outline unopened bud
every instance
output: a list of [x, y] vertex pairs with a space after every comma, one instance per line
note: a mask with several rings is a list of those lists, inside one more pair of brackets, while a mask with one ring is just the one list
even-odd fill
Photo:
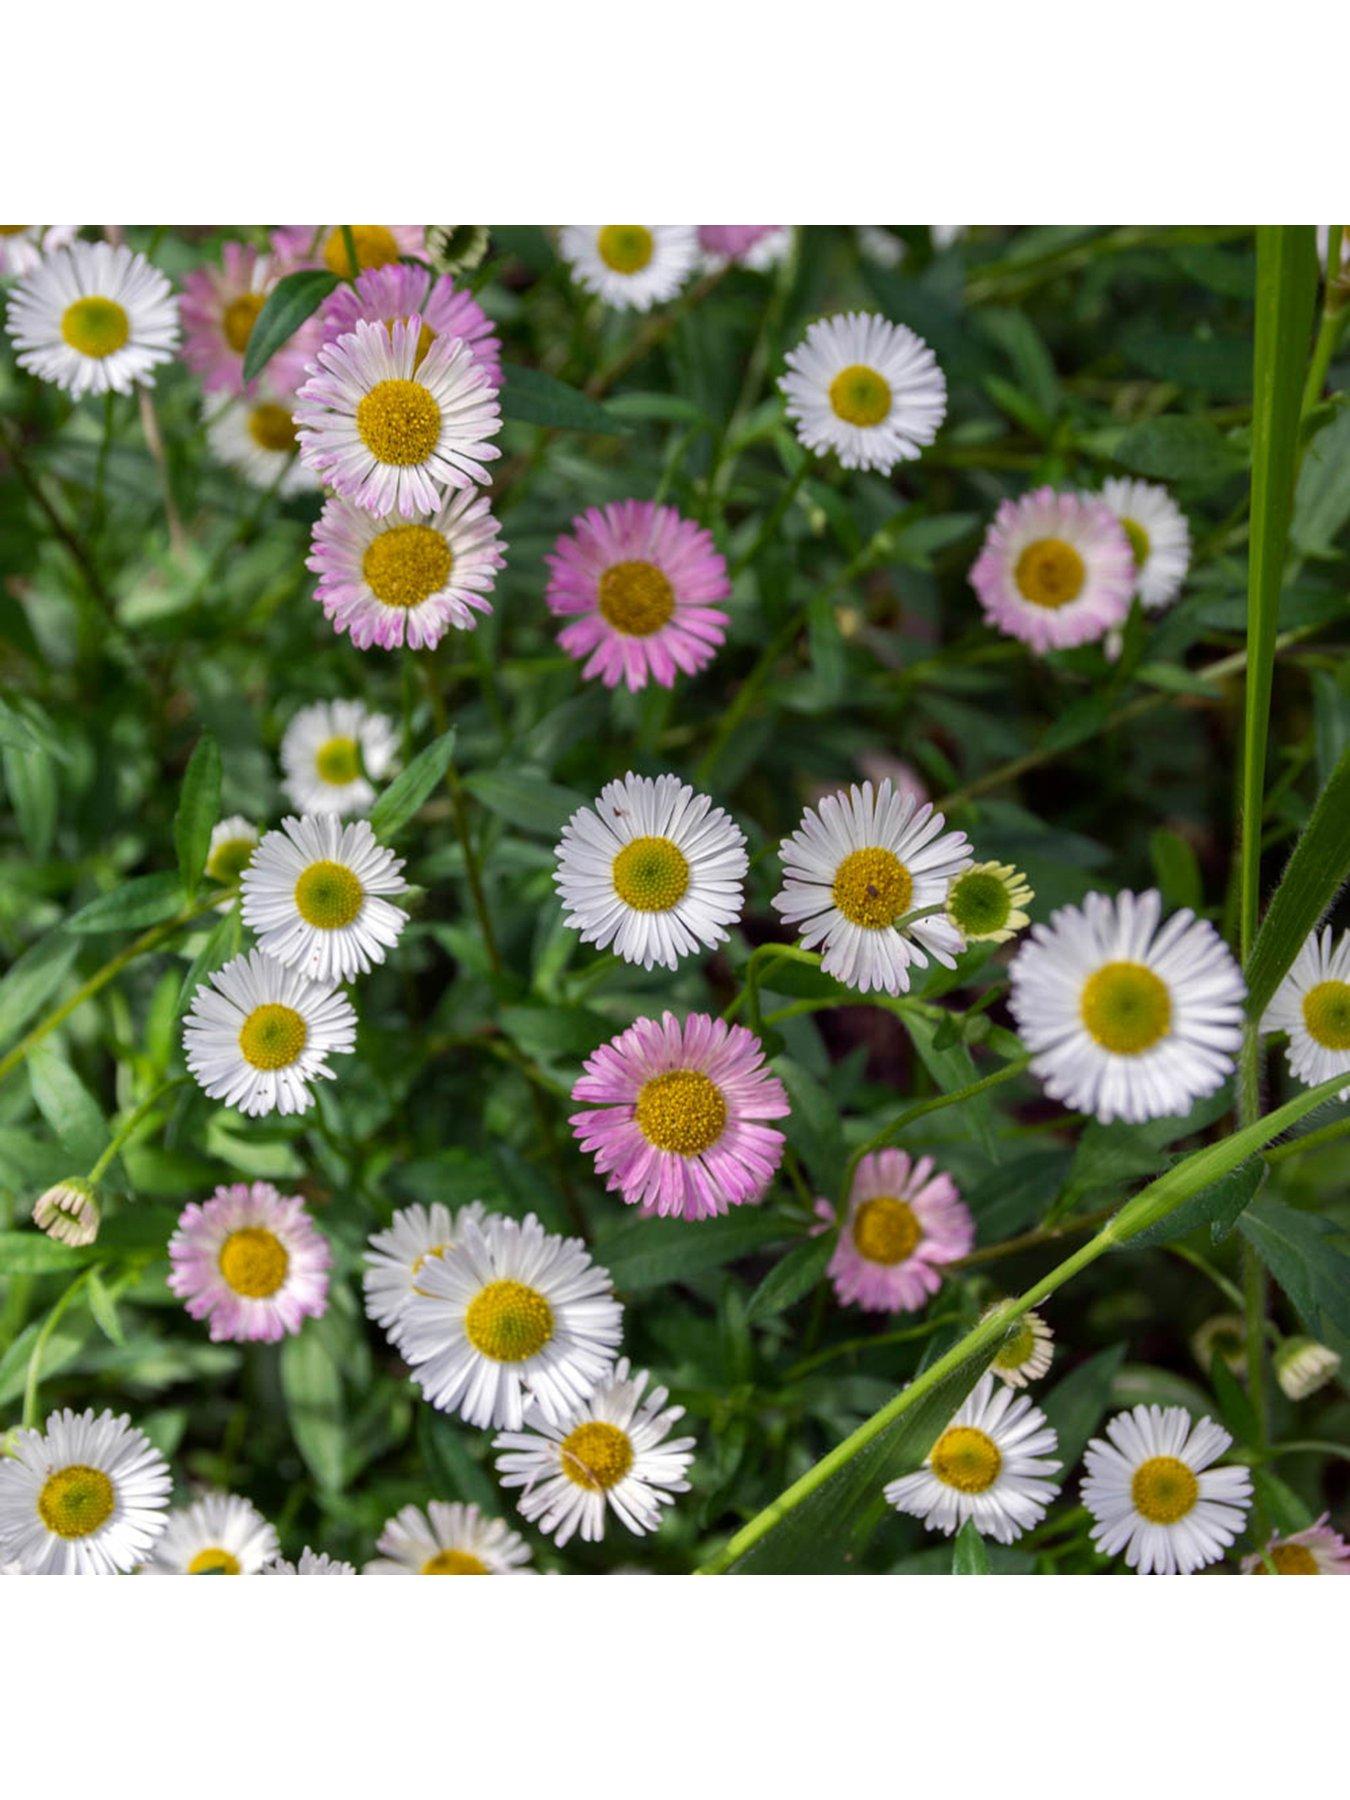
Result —
[[43, 1193], [33, 1207], [34, 1223], [50, 1237], [73, 1247], [82, 1247], [93, 1243], [97, 1237], [100, 1223], [100, 1211], [93, 1185], [85, 1179], [72, 1177], [56, 1184]]

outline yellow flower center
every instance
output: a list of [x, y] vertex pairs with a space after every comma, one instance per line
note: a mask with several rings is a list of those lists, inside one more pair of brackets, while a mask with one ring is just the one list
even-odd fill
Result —
[[130, 322], [127, 312], [119, 303], [102, 296], [86, 296], [68, 305], [62, 315], [61, 331], [67, 344], [86, 357], [101, 360], [125, 346], [130, 336]]
[[298, 439], [293, 416], [287, 408], [274, 402], [262, 402], [252, 406], [248, 414], [247, 425], [250, 436], [261, 449], [269, 452], [291, 454], [297, 449]]
[[222, 1244], [218, 1257], [218, 1265], [223, 1278], [235, 1293], [248, 1298], [268, 1298], [284, 1285], [290, 1265], [289, 1253], [276, 1235], [266, 1228], [251, 1226], [232, 1231]]
[[218, 1547], [208, 1547], [201, 1550], [189, 1562], [186, 1572], [190, 1575], [222, 1575], [237, 1576], [242, 1574], [242, 1567], [237, 1557], [228, 1550]]
[[257, 845], [254, 839], [241, 837], [223, 840], [211, 853], [206, 872], [213, 879], [223, 883], [235, 883], [249, 865]]
[[990, 870], [974, 869], [958, 877], [949, 892], [948, 911], [950, 918], [968, 938], [978, 939], [1004, 930], [1011, 910], [1011, 899], [1007, 886]]
[[441, 412], [436, 400], [427, 388], [417, 381], [395, 378], [380, 381], [363, 396], [357, 406], [356, 423], [363, 442], [378, 462], [398, 467], [423, 464], [435, 449], [441, 434]]
[[1136, 570], [1141, 569], [1147, 560], [1150, 552], [1150, 541], [1147, 531], [1136, 521], [1125, 517], [1120, 522], [1129, 542]]
[[[420, 366], [438, 334], [434, 331], [426, 321], [421, 320], [414, 359], [414, 369]], [[410, 321], [409, 315], [402, 315], [385, 322], [392, 342], [396, 324], [408, 325]]]
[[[430, 1258], [442, 1259], [447, 1248], [452, 1247], [448, 1244], [439, 1244], [431, 1247], [417, 1256], [414, 1260], [411, 1267], [411, 1275], [415, 1278]], [[420, 1293], [424, 1290], [416, 1290]]]
[[266, 1003], [251, 1011], [239, 1033], [239, 1047], [246, 1060], [255, 1068], [267, 1071], [283, 1068], [295, 1062], [305, 1048], [308, 1036], [308, 1028], [304, 1019], [294, 1008], [278, 1003]]
[[301, 874], [294, 889], [295, 904], [302, 918], [311, 925], [324, 930], [336, 930], [351, 924], [360, 914], [366, 896], [362, 883], [349, 867], [327, 859], [310, 864]]
[[504, 1279], [489, 1283], [474, 1296], [465, 1313], [464, 1328], [470, 1342], [483, 1356], [498, 1362], [515, 1363], [525, 1361], [537, 1354], [552, 1338], [554, 1327], [553, 1311], [546, 1297], [534, 1288], [516, 1280]]
[[889, 850], [872, 847], [853, 851], [844, 858], [837, 868], [832, 889], [834, 903], [849, 921], [869, 929], [889, 928], [909, 908], [913, 891], [913, 882], [907, 867]]
[[1024, 1315], [1012, 1335], [1006, 1340], [993, 1359], [994, 1367], [1008, 1371], [1016, 1371], [1029, 1361], [1036, 1349], [1035, 1331]]
[[242, 355], [247, 347], [253, 327], [263, 307], [265, 298], [261, 293], [249, 292], [237, 296], [228, 302], [222, 313], [221, 329], [226, 342], [233, 351]]
[[681, 1155], [698, 1155], [712, 1147], [721, 1138], [727, 1122], [727, 1106], [720, 1088], [706, 1075], [696, 1070], [676, 1070], [648, 1079], [639, 1090], [635, 1110], [636, 1123], [650, 1144], [663, 1151]]
[[1130, 961], [1112, 961], [1092, 973], [1083, 985], [1079, 1008], [1084, 1025], [1096, 1043], [1115, 1055], [1138, 1055], [1150, 1049], [1169, 1032], [1172, 1010], [1170, 992], [1161, 978], [1145, 965]]
[[1190, 1468], [1177, 1458], [1167, 1455], [1150, 1458], [1139, 1466], [1132, 1477], [1131, 1490], [1134, 1507], [1151, 1524], [1172, 1524], [1186, 1516], [1194, 1506], [1199, 1494], [1198, 1480]]
[[1002, 1455], [992, 1438], [981, 1430], [968, 1426], [951, 1426], [943, 1433], [931, 1452], [930, 1465], [935, 1476], [946, 1485], [966, 1494], [984, 1493], [995, 1484], [1002, 1466]]
[[7, 237], [19, 235], [30, 228], [26, 225], [0, 225], [0, 237]]
[[602, 573], [598, 586], [598, 606], [603, 616], [617, 630], [632, 637], [647, 637], [662, 628], [672, 617], [676, 605], [674, 588], [664, 572], [646, 560], [627, 560], [612, 565]]
[[575, 1484], [590, 1492], [603, 1492], [616, 1486], [631, 1470], [634, 1460], [632, 1445], [627, 1433], [612, 1423], [596, 1420], [582, 1423], [570, 1432], [559, 1447], [560, 1465], [563, 1473]]
[[53, 1472], [45, 1481], [37, 1501], [37, 1512], [48, 1530], [65, 1540], [87, 1537], [105, 1524], [115, 1509], [116, 1495], [112, 1480], [101, 1470], [84, 1464], [74, 1464]]
[[321, 780], [333, 786], [345, 786], [356, 780], [361, 773], [357, 742], [353, 737], [341, 736], [330, 739], [320, 746], [315, 755], [315, 769]]
[[1048, 538], [1034, 541], [1021, 552], [1014, 571], [1015, 582], [1023, 597], [1033, 604], [1052, 610], [1060, 608], [1075, 599], [1082, 589], [1086, 572], [1082, 557], [1074, 547], [1061, 539]]
[[649, 228], [639, 225], [605, 225], [600, 228], [597, 239], [597, 250], [603, 262], [614, 272], [629, 275], [639, 272], [650, 263], [654, 250], [654, 238]]
[[1336, 980], [1328, 980], [1316, 985], [1305, 994], [1302, 1004], [1304, 1021], [1310, 1035], [1321, 1047], [1339, 1051], [1350, 1049], [1350, 984]]
[[876, 371], [865, 365], [855, 364], [845, 368], [834, 377], [829, 390], [830, 403], [836, 415], [847, 423], [859, 427], [874, 427], [886, 419], [891, 409], [892, 391], [885, 379]]
[[867, 1261], [889, 1267], [904, 1261], [913, 1253], [923, 1236], [922, 1228], [910, 1205], [897, 1197], [884, 1195], [868, 1199], [859, 1206], [852, 1222], [853, 1241], [858, 1253]]
[[353, 269], [342, 227], [333, 228], [324, 246], [324, 261], [331, 272], [345, 279], [353, 278], [360, 270], [378, 267], [398, 261], [401, 253], [396, 239], [388, 227], [380, 225], [353, 225], [348, 228], [356, 255], [357, 267]]
[[483, 1561], [470, 1553], [454, 1549], [441, 1549], [425, 1561], [419, 1572], [424, 1575], [486, 1575], [492, 1573]]
[[371, 541], [362, 558], [362, 576], [377, 600], [387, 606], [406, 609], [418, 606], [447, 584], [453, 568], [453, 553], [442, 532], [425, 524], [403, 524], [386, 529]]
[[[1315, 1575], [1321, 1573], [1313, 1552], [1305, 1545], [1287, 1543], [1274, 1546], [1267, 1553], [1274, 1565], [1274, 1572], [1279, 1575]], [[1271, 1572], [1259, 1562], [1253, 1572], [1262, 1576]]]
[[615, 857], [612, 867], [613, 884], [618, 897], [630, 908], [644, 912], [662, 912], [674, 907], [687, 891], [689, 883], [689, 865], [682, 851], [669, 839], [661, 836], [643, 836], [631, 840]]

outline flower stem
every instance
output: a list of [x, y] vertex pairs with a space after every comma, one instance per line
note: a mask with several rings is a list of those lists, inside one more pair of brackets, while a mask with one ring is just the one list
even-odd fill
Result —
[[859, 1164], [864, 1157], [890, 1144], [907, 1126], [926, 1115], [977, 1096], [1017, 1076], [1027, 1068], [1031, 1059], [1028, 1053], [1008, 1062], [1001, 1068], [962, 1088], [937, 1095], [911, 1106], [852, 1153], [844, 1171], [842, 1190], [846, 1202]]
[[21, 1422], [25, 1428], [34, 1429], [37, 1423], [37, 1406], [43, 1355], [56, 1326], [93, 1271], [92, 1267], [80, 1272], [53, 1305], [36, 1336], [27, 1366]]
[[116, 1129], [104, 1150], [88, 1173], [87, 1179], [92, 1183], [97, 1183], [120, 1151], [147, 1117], [169, 1093], [188, 1082], [192, 1078], [185, 1074], [170, 1078], [157, 1086], [148, 1097], [139, 1103]]

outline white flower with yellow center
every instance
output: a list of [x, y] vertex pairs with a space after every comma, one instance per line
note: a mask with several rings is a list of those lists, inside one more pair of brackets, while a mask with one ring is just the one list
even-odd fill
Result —
[[1251, 1495], [1251, 1477], [1246, 1467], [1209, 1467], [1233, 1443], [1229, 1433], [1206, 1417], [1195, 1423], [1183, 1408], [1140, 1405], [1111, 1419], [1106, 1428], [1106, 1440], [1093, 1438], [1086, 1449], [1082, 1501], [1095, 1520], [1091, 1536], [1101, 1553], [1112, 1557], [1123, 1550], [1129, 1567], [1141, 1573], [1188, 1574], [1218, 1560], [1244, 1528]]
[[299, 460], [297, 431], [291, 403], [263, 391], [217, 405], [207, 421], [207, 439], [215, 456], [258, 489], [275, 490], [283, 499], [298, 493], [318, 491], [320, 484], [314, 473]]
[[523, 1572], [522, 1566], [530, 1561], [532, 1552], [522, 1537], [502, 1520], [484, 1515], [476, 1505], [430, 1501], [425, 1512], [410, 1503], [386, 1523], [376, 1545], [382, 1556], [365, 1565], [365, 1575], [506, 1575]]
[[1161, 896], [1151, 889], [1143, 894], [1088, 894], [1082, 907], [1068, 906], [1053, 912], [1048, 925], [1037, 924], [1012, 961], [1010, 1007], [1036, 1073], [1053, 1099], [1108, 1123], [1117, 1118], [1132, 1122], [1187, 1113], [1195, 1101], [1216, 1091], [1230, 1074], [1241, 1041], [1245, 984], [1234, 958], [1212, 925], [1183, 908], [1161, 924]]
[[237, 884], [248, 866], [260, 837], [259, 829], [249, 820], [240, 815], [231, 815], [219, 821], [213, 828], [209, 844], [205, 873], [209, 879], [228, 886]]
[[1135, 565], [1136, 591], [1145, 611], [1160, 611], [1171, 605], [1180, 592], [1190, 564], [1191, 544], [1187, 519], [1165, 487], [1130, 478], [1111, 478], [1103, 483], [1102, 498], [1119, 520], [1128, 538]]
[[790, 924], [798, 926], [804, 947], [824, 946], [822, 964], [825, 972], [861, 991], [907, 992], [910, 985], [910, 966], [926, 967], [927, 953], [949, 968], [963, 948], [962, 937], [943, 914], [952, 880], [969, 866], [968, 842], [963, 832], [944, 833], [945, 816], [896, 792], [888, 778], [875, 793], [870, 782], [824, 798], [816, 809], [808, 808], [797, 831], [779, 846], [786, 880], [772, 904]]
[[382, 962], [405, 928], [408, 915], [384, 896], [404, 893], [403, 861], [376, 839], [369, 823], [362, 819], [344, 825], [329, 812], [287, 820], [262, 838], [241, 881], [243, 921], [257, 933], [260, 951], [315, 981], [348, 980]]
[[77, 242], [48, 254], [15, 285], [8, 302], [7, 325], [21, 367], [79, 398], [86, 393], [130, 393], [136, 384], [152, 385], [155, 366], [171, 358], [179, 336], [177, 303], [167, 279], [142, 256], [123, 245]]
[[[1011, 1388], [1021, 1388], [1044, 1375], [1050, 1368], [1053, 1357], [1053, 1333], [1038, 1313], [1031, 1311], [1021, 1315], [1008, 1330], [990, 1366], [990, 1374]], [[999, 1311], [1005, 1303], [998, 1300], [985, 1309], [982, 1320]]]
[[357, 1018], [349, 1000], [334, 984], [315, 982], [256, 950], [233, 959], [196, 990], [184, 1028], [183, 1045], [188, 1068], [206, 1093], [253, 1117], [279, 1110], [283, 1115], [306, 1112], [314, 1104], [313, 1081], [334, 1078], [328, 1056], [352, 1051]]
[[355, 1576], [357, 1571], [353, 1564], [313, 1550], [306, 1546], [296, 1564], [278, 1557], [259, 1572], [265, 1576]]
[[[1342, 1073], [1350, 1074], [1350, 930], [1344, 931], [1336, 944], [1330, 926], [1310, 934], [1278, 987], [1261, 1020], [1261, 1032], [1288, 1032], [1288, 1062], [1291, 1071], [1303, 1085], [1315, 1086]], [[1339, 1094], [1341, 1100], [1350, 1099], [1350, 1085]]]
[[276, 1530], [249, 1501], [237, 1495], [211, 1494], [169, 1514], [168, 1525], [143, 1573], [151, 1575], [256, 1575], [279, 1554]]
[[561, 227], [560, 250], [575, 282], [616, 308], [643, 310], [674, 297], [699, 261], [700, 252], [696, 227], [679, 225], [574, 225]]
[[564, 905], [566, 923], [599, 948], [610, 946], [625, 960], [650, 969], [656, 962], [674, 970], [683, 956], [727, 941], [727, 929], [741, 914], [747, 860], [744, 835], [726, 813], [672, 774], [651, 779], [631, 773], [605, 786], [593, 807], [579, 808], [564, 829], [557, 850], [556, 885]]
[[610, 1370], [621, 1335], [623, 1308], [613, 1295], [610, 1274], [593, 1262], [582, 1242], [548, 1234], [533, 1214], [520, 1221], [494, 1214], [480, 1226], [462, 1220], [453, 1247], [424, 1266], [391, 1335], [427, 1399], [441, 1410], [459, 1413], [471, 1425], [520, 1429], [527, 1397], [550, 1419], [559, 1420], [584, 1401]]
[[1016, 1396], [986, 1373], [933, 1445], [921, 1470], [885, 1485], [885, 1498], [898, 1510], [919, 1517], [927, 1528], [951, 1536], [971, 1519], [980, 1535], [1008, 1545], [1041, 1520], [1058, 1489], [1052, 1478], [1061, 1466], [1054, 1454], [1058, 1446], [1057, 1434], [1027, 1396]]
[[821, 455], [834, 450], [844, 468], [889, 472], [896, 463], [917, 458], [935, 438], [947, 411], [946, 380], [930, 347], [909, 328], [874, 314], [850, 313], [817, 320], [808, 330], [804, 341], [784, 358], [789, 372], [778, 382], [801, 443]]
[[65, 1409], [49, 1414], [45, 1432], [26, 1428], [10, 1436], [7, 1456], [0, 1457], [0, 1562], [15, 1561], [25, 1573], [41, 1575], [103, 1575], [130, 1571], [143, 1562], [164, 1529], [171, 1479], [166, 1460], [126, 1416]]
[[388, 1331], [402, 1313], [411, 1294], [416, 1290], [419, 1273], [430, 1258], [440, 1258], [453, 1244], [462, 1221], [481, 1224], [485, 1210], [482, 1201], [473, 1201], [460, 1210], [458, 1216], [444, 1203], [415, 1204], [396, 1211], [388, 1227], [371, 1235], [364, 1258], [366, 1267], [362, 1277], [367, 1315]]
[[1008, 941], [1031, 922], [1024, 909], [1035, 896], [1023, 874], [1011, 865], [989, 862], [970, 866], [952, 882], [947, 898], [946, 917], [968, 944], [981, 942], [1002, 943]]
[[24, 276], [39, 264], [43, 253], [67, 246], [74, 238], [78, 228], [74, 226], [0, 225], [0, 278]]
[[375, 801], [375, 785], [389, 771], [396, 754], [397, 740], [393, 725], [385, 716], [370, 712], [357, 701], [320, 702], [297, 711], [287, 727], [280, 751], [286, 793], [294, 806], [303, 813], [331, 812], [340, 816], [368, 811]]
[[550, 1419], [532, 1407], [526, 1417], [527, 1430], [503, 1432], [494, 1441], [502, 1486], [522, 1489], [520, 1512], [563, 1547], [577, 1532], [586, 1543], [602, 1540], [609, 1510], [632, 1533], [642, 1535], [658, 1528], [662, 1507], [673, 1503], [673, 1496], [690, 1488], [686, 1476], [697, 1440], [691, 1437], [670, 1438], [671, 1429], [684, 1414], [684, 1407], [667, 1405], [668, 1391], [660, 1386], [643, 1395], [650, 1377], [645, 1370], [631, 1376], [628, 1358], [623, 1358], [586, 1404], [563, 1419]]

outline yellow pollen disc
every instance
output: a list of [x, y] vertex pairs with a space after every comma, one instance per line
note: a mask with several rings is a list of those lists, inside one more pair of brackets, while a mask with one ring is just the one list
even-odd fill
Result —
[[223, 1278], [235, 1293], [248, 1298], [268, 1298], [284, 1285], [290, 1265], [289, 1252], [274, 1233], [264, 1227], [243, 1227], [230, 1233], [222, 1244], [218, 1257], [218, 1265]]
[[323, 743], [315, 753], [314, 766], [319, 778], [330, 785], [343, 786], [355, 781], [361, 773], [357, 741], [350, 737], [335, 737]]
[[906, 1260], [914, 1251], [923, 1237], [923, 1231], [910, 1205], [894, 1196], [876, 1196], [865, 1201], [859, 1206], [852, 1223], [853, 1242], [858, 1252], [866, 1261], [890, 1267]]
[[230, 300], [222, 312], [221, 327], [222, 333], [229, 347], [240, 355], [246, 350], [253, 327], [263, 307], [265, 296], [249, 291]]
[[250, 436], [261, 449], [269, 452], [291, 454], [297, 449], [298, 439], [293, 416], [288, 409], [274, 402], [262, 402], [252, 406], [248, 412], [247, 425]]
[[869, 929], [888, 928], [909, 909], [913, 891], [912, 878], [904, 864], [889, 850], [872, 847], [853, 851], [844, 858], [837, 868], [832, 888], [834, 903], [849, 921]]
[[639, 272], [650, 263], [654, 250], [654, 238], [649, 228], [639, 225], [607, 225], [601, 227], [597, 239], [597, 250], [603, 262], [614, 272], [629, 275]]
[[242, 1567], [237, 1557], [226, 1549], [215, 1547], [201, 1549], [189, 1562], [186, 1572], [190, 1575], [225, 1575], [236, 1576], [242, 1574]]
[[698, 1155], [712, 1147], [721, 1138], [727, 1122], [727, 1106], [721, 1090], [707, 1075], [695, 1070], [676, 1070], [648, 1079], [639, 1091], [635, 1109], [636, 1122], [649, 1143], [662, 1151], [682, 1155]]
[[[1321, 1573], [1313, 1552], [1305, 1545], [1288, 1543], [1274, 1546], [1268, 1553], [1275, 1566], [1275, 1573], [1281, 1575], [1315, 1575]], [[1253, 1572], [1257, 1574], [1267, 1574], [1271, 1572], [1259, 1563]]]
[[252, 1011], [245, 1020], [239, 1035], [239, 1047], [247, 1062], [257, 1069], [268, 1071], [286, 1067], [295, 1062], [305, 1048], [308, 1036], [308, 1028], [304, 1019], [294, 1008], [277, 1003], [265, 1003]]
[[1303, 1017], [1310, 1036], [1322, 1047], [1339, 1051], [1350, 1049], [1350, 983], [1330, 979], [1316, 985], [1305, 994], [1302, 1004]]
[[647, 560], [627, 560], [612, 565], [602, 573], [598, 586], [598, 607], [605, 619], [617, 630], [629, 636], [648, 637], [660, 629], [673, 617], [676, 602], [673, 586], [663, 571]]
[[553, 1311], [545, 1295], [518, 1280], [504, 1279], [489, 1283], [476, 1294], [466, 1310], [464, 1321], [465, 1333], [473, 1347], [490, 1360], [509, 1363], [523, 1362], [537, 1354], [552, 1338], [554, 1327]]
[[336, 930], [351, 924], [360, 914], [366, 896], [362, 884], [350, 868], [331, 860], [320, 860], [308, 866], [299, 877], [294, 890], [294, 900], [301, 917], [309, 924], [323, 930]]
[[211, 854], [206, 871], [211, 878], [221, 882], [236, 882], [249, 865], [257, 845], [256, 840], [249, 838], [235, 838], [222, 841]]
[[689, 883], [689, 865], [682, 851], [669, 839], [658, 835], [633, 838], [615, 857], [612, 867], [612, 879], [617, 896], [630, 908], [644, 912], [662, 912], [674, 907], [687, 891]]
[[1142, 1463], [1133, 1475], [1131, 1486], [1132, 1499], [1136, 1510], [1151, 1524], [1173, 1524], [1191, 1512], [1199, 1494], [1199, 1486], [1195, 1475], [1186, 1464], [1171, 1456], [1156, 1456]]
[[442, 421], [439, 405], [428, 389], [417, 381], [397, 378], [380, 381], [357, 403], [356, 420], [358, 431], [367, 448], [379, 463], [404, 467], [422, 464], [429, 458], [439, 441]]
[[830, 384], [829, 396], [832, 409], [839, 418], [856, 427], [874, 427], [886, 419], [891, 409], [892, 391], [885, 379], [876, 371], [866, 365], [854, 364], [840, 371]]
[[487, 1575], [492, 1572], [482, 1560], [468, 1552], [454, 1549], [442, 1549], [425, 1561], [420, 1570], [422, 1575]]
[[1085, 1027], [1096, 1043], [1115, 1055], [1137, 1055], [1147, 1051], [1167, 1035], [1171, 1022], [1172, 1006], [1168, 987], [1157, 974], [1144, 965], [1127, 960], [1104, 964], [1085, 980], [1080, 999], [1080, 1012]]
[[387, 606], [403, 609], [417, 607], [447, 584], [453, 568], [453, 553], [443, 533], [422, 523], [391, 526], [373, 539], [363, 555], [362, 576], [377, 600]]
[[1006, 1340], [993, 1359], [995, 1367], [1010, 1371], [1017, 1371], [1030, 1359], [1036, 1348], [1036, 1337], [1033, 1329], [1024, 1316], [1019, 1322], [1013, 1335]]
[[[414, 369], [420, 366], [438, 334], [434, 331], [426, 321], [421, 320], [414, 359]], [[387, 321], [387, 329], [392, 341], [395, 325], [400, 323], [406, 327], [409, 323], [409, 316], [405, 315]]]
[[396, 239], [388, 227], [377, 225], [353, 225], [348, 228], [356, 254], [357, 268], [353, 269], [342, 228], [334, 227], [325, 243], [324, 260], [331, 272], [343, 278], [351, 278], [361, 270], [378, 267], [398, 261], [401, 253]]
[[1085, 566], [1079, 552], [1070, 544], [1056, 537], [1034, 541], [1021, 552], [1014, 571], [1015, 582], [1023, 597], [1033, 604], [1053, 610], [1068, 604], [1080, 594], [1085, 578]]
[[966, 1426], [951, 1426], [943, 1433], [931, 1452], [930, 1465], [934, 1474], [946, 1485], [968, 1494], [984, 1493], [995, 1484], [1002, 1466], [1002, 1455], [992, 1438], [977, 1428]]
[[590, 1492], [603, 1492], [616, 1486], [632, 1469], [634, 1458], [631, 1442], [626, 1432], [612, 1423], [597, 1420], [585, 1422], [574, 1428], [561, 1443], [559, 1450], [561, 1470], [572, 1482]]
[[1141, 569], [1147, 560], [1150, 552], [1150, 539], [1144, 528], [1133, 519], [1126, 518], [1120, 521], [1129, 542], [1136, 570]]
[[103, 1471], [87, 1465], [76, 1464], [64, 1467], [48, 1476], [38, 1497], [37, 1510], [48, 1530], [65, 1540], [85, 1537], [98, 1530], [113, 1513], [117, 1501], [113, 1483]]
[[130, 336], [130, 322], [127, 312], [119, 303], [102, 296], [86, 296], [68, 305], [62, 315], [61, 332], [66, 343], [84, 356], [101, 360], [125, 346]]
[[984, 869], [974, 869], [958, 877], [949, 892], [948, 914], [968, 938], [978, 939], [1003, 930], [1013, 907], [1007, 886], [994, 873]]
[[30, 228], [26, 225], [0, 225], [0, 237], [7, 237], [21, 234]]

